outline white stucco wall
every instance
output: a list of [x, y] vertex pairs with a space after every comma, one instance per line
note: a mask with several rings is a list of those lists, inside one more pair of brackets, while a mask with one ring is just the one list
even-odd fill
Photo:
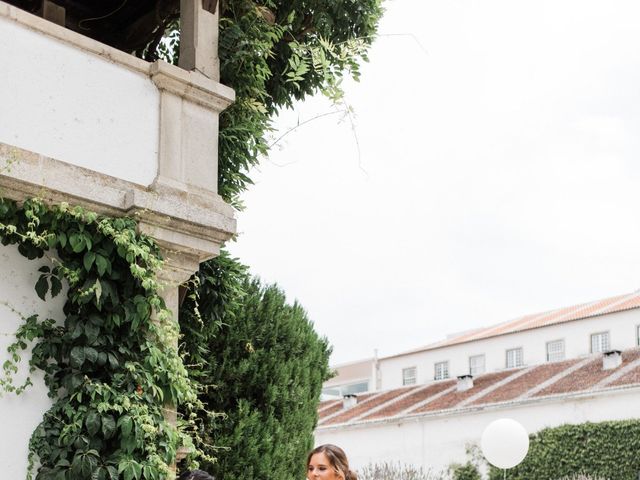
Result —
[[622, 350], [635, 347], [637, 343], [637, 327], [640, 323], [640, 308], [540, 328], [437, 349], [401, 355], [380, 359], [381, 389], [385, 390], [402, 386], [402, 368], [417, 366], [417, 374], [418, 384], [433, 381], [435, 362], [449, 361], [450, 378], [469, 373], [469, 356], [485, 354], [486, 373], [504, 369], [507, 349], [522, 347], [525, 366], [539, 364], [546, 362], [546, 342], [563, 339], [565, 343], [565, 358], [576, 358], [590, 354], [590, 334], [609, 330], [611, 348]]
[[[73, 45], [33, 30], [1, 15], [5, 9], [0, 3], [0, 62], [3, 66], [0, 76], [0, 142], [4, 143], [115, 177], [146, 186], [154, 180], [157, 171], [159, 136], [159, 92], [146, 73], [127, 67]], [[63, 28], [50, 24], [52, 29]]]
[[435, 415], [394, 422], [347, 427], [320, 429], [316, 431], [315, 438], [316, 445], [331, 443], [341, 446], [348, 455], [351, 466], [357, 469], [371, 463], [391, 462], [423, 467], [437, 471], [445, 469], [453, 462], [463, 463], [468, 460], [465, 451], [466, 445], [470, 443], [478, 445], [484, 428], [491, 422], [500, 418], [512, 418], [521, 423], [531, 434], [545, 427], [552, 427], [564, 424], [640, 418], [640, 388], [635, 388], [597, 396], [534, 403], [505, 408], [477, 410], [460, 414]]
[[[11, 308], [26, 316], [37, 314], [42, 318], [62, 319], [62, 308], [66, 296], [64, 290], [55, 299], [44, 302], [36, 295], [34, 287], [39, 275], [37, 269], [44, 265], [51, 265], [51, 261], [46, 258], [31, 261], [22, 256], [14, 246], [0, 246], [0, 366], [8, 357], [6, 349], [15, 339], [14, 334], [21, 323], [21, 318]], [[26, 390], [22, 395], [4, 394], [0, 397], [0, 463], [3, 479], [24, 479], [27, 467], [28, 442], [31, 434], [39, 423], [44, 413], [51, 405], [41, 374], [36, 372], [32, 376], [34, 386]], [[23, 364], [15, 383], [20, 384], [26, 377], [30, 352], [24, 352], [23, 357]]]

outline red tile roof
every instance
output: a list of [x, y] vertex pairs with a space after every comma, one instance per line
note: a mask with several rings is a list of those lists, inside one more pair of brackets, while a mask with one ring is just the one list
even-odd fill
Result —
[[473, 378], [473, 388], [458, 393], [455, 380], [438, 381], [427, 384], [359, 395], [356, 406], [343, 411], [342, 401], [323, 402], [319, 408], [320, 417], [318, 428], [337, 428], [341, 426], [438, 413], [444, 414], [467, 409], [483, 408], [490, 405], [498, 407], [514, 403], [537, 401], [558, 395], [564, 398], [586, 393], [604, 393], [620, 388], [640, 388], [640, 347], [622, 352], [622, 365], [610, 370], [602, 370], [602, 355], [593, 355], [589, 357], [483, 374]]
[[592, 302], [572, 306], [541, 313], [528, 315], [490, 327], [476, 329], [408, 352], [392, 355], [385, 358], [391, 358], [409, 353], [413, 353], [430, 350], [493, 337], [572, 321], [596, 316], [628, 310], [640, 307], [640, 290], [629, 294], [615, 296]]

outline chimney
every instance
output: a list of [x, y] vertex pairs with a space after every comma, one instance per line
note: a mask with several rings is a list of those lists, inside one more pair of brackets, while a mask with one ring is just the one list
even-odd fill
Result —
[[619, 350], [610, 350], [603, 353], [603, 370], [610, 370], [614, 369], [618, 367], [622, 364], [621, 351]]
[[357, 404], [357, 396], [354, 394], [345, 394], [343, 397], [343, 409], [349, 409], [353, 407]]
[[473, 380], [473, 376], [469, 374], [465, 374], [467, 375], [462, 375], [457, 377], [457, 391], [460, 392], [465, 391], [470, 389], [474, 387]]

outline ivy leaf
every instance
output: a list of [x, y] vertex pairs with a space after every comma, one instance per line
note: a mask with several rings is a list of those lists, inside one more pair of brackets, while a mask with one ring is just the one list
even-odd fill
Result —
[[84, 347], [84, 353], [86, 361], [88, 361], [92, 363], [96, 362], [98, 358], [98, 351], [95, 349], [91, 347]]
[[36, 283], [35, 288], [37, 294], [44, 302], [46, 294], [48, 292], [49, 288], [49, 284], [45, 275], [41, 275]]
[[59, 278], [55, 276], [51, 276], [51, 297], [55, 297], [59, 294], [62, 289], [62, 284]]
[[90, 271], [93, 264], [96, 258], [96, 254], [94, 252], [88, 251], [84, 254], [83, 260], [83, 264], [85, 268], [86, 271]]
[[102, 287], [101, 282], [97, 278], [94, 284], [95, 290], [96, 303], [99, 305], [100, 303], [100, 299], [102, 295]]
[[103, 276], [105, 272], [107, 272], [111, 275], [111, 263], [108, 259], [103, 256], [99, 254], [95, 254], [95, 264], [97, 268], [99, 276]]
[[76, 346], [71, 349], [70, 355], [70, 364], [72, 368], [80, 368], [85, 361], [85, 354], [84, 347], [80, 346]]
[[86, 337], [89, 344], [93, 344], [97, 339], [99, 335], [100, 331], [100, 328], [91, 323], [85, 323], [84, 326], [84, 332]]
[[66, 246], [67, 242], [67, 236], [65, 232], [60, 232], [57, 234], [57, 238], [60, 245], [63, 249]]
[[74, 232], [69, 238], [69, 242], [74, 253], [78, 253], [82, 251], [85, 247], [85, 239], [84, 235], [78, 232]]
[[131, 433], [132, 429], [132, 420], [130, 416], [126, 415], [125, 415], [118, 420], [117, 424], [120, 428], [124, 437], [129, 437]]
[[114, 417], [110, 415], [102, 417], [102, 433], [105, 439], [109, 439], [115, 434], [116, 430], [116, 423]]
[[101, 419], [99, 414], [95, 411], [92, 411], [87, 414], [85, 422], [86, 427], [88, 432], [91, 436], [95, 436], [98, 431], [100, 431], [101, 423]]

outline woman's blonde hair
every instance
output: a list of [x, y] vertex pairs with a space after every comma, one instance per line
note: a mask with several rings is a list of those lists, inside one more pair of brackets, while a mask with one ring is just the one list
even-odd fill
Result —
[[357, 474], [350, 470], [347, 457], [344, 451], [338, 446], [330, 444], [324, 444], [326, 445], [321, 445], [313, 449], [309, 454], [307, 458], [307, 466], [309, 465], [312, 456], [320, 453], [324, 453], [328, 460], [330, 465], [343, 480], [357, 480]]

